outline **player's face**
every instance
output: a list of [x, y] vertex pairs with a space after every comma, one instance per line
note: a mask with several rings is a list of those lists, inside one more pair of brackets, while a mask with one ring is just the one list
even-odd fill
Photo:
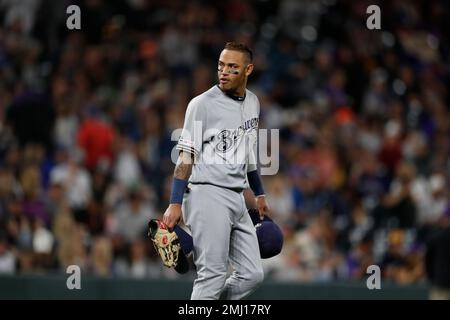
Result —
[[245, 89], [247, 77], [250, 75], [253, 69], [253, 65], [247, 61], [245, 54], [241, 52], [233, 50], [228, 50], [226, 49], [221, 52], [219, 59], [218, 66], [218, 74], [219, 86], [223, 91], [233, 93], [240, 93]]

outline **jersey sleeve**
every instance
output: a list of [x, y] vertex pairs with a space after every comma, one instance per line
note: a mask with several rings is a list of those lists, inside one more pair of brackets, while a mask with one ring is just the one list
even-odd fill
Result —
[[197, 157], [200, 152], [202, 148], [203, 133], [205, 128], [205, 121], [206, 117], [204, 109], [201, 103], [197, 100], [191, 100], [188, 106], [186, 111], [183, 129], [176, 148], [178, 150], [190, 153]]

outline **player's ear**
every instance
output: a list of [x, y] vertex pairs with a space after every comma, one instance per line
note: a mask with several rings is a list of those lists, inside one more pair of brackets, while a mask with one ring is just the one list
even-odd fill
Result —
[[248, 76], [253, 72], [254, 66], [254, 65], [250, 63], [251, 64], [248, 64], [245, 70], [246, 77], [247, 76]]

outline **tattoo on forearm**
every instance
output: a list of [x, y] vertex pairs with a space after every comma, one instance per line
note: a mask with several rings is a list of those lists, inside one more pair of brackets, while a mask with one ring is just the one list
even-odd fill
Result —
[[174, 173], [174, 176], [179, 179], [183, 180], [187, 180], [189, 177], [191, 173], [192, 165], [190, 164], [180, 163], [176, 165]]
[[174, 171], [174, 177], [182, 180], [186, 180], [190, 177], [192, 170], [192, 159], [189, 154], [187, 154], [181, 153], [180, 155]]

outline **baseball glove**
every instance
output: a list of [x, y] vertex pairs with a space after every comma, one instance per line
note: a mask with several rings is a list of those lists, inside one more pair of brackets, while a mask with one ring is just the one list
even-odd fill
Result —
[[186, 257], [181, 249], [180, 241], [177, 235], [174, 231], [169, 230], [167, 226], [161, 221], [157, 219], [152, 219], [149, 223], [149, 228], [148, 235], [152, 241], [156, 251], [159, 255], [162, 260], [164, 265], [169, 268], [174, 268], [177, 272], [182, 273], [187, 273], [189, 266]]

